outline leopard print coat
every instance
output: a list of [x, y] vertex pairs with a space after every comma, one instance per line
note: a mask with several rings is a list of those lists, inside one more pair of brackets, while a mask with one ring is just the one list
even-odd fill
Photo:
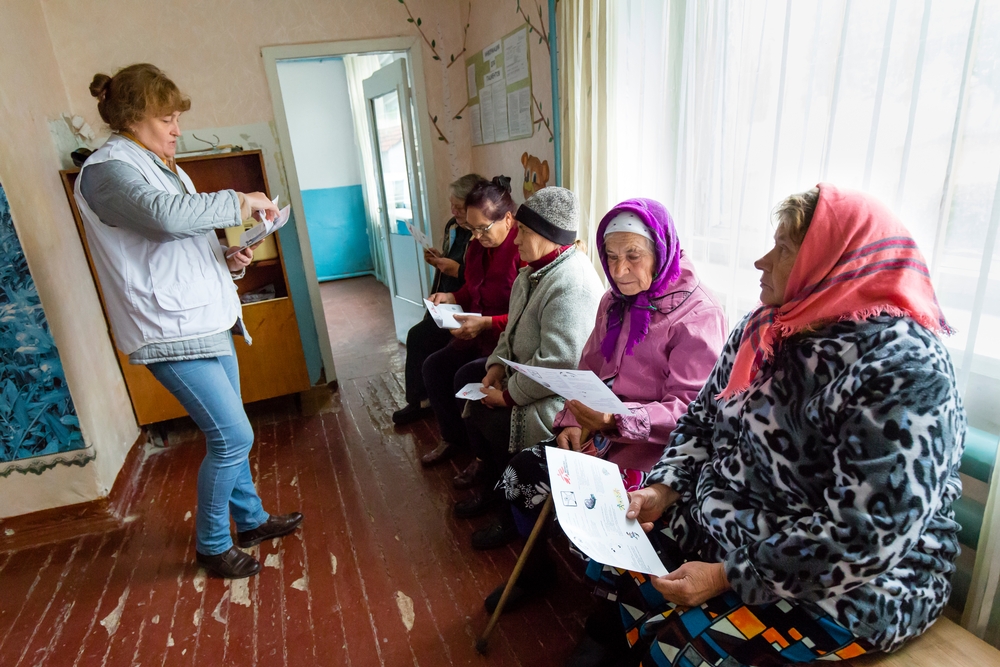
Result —
[[673, 535], [683, 550], [707, 562], [723, 562], [732, 588], [749, 605], [785, 599], [822, 608], [857, 636], [888, 652], [926, 630], [941, 612], [951, 592], [950, 579], [959, 548], [952, 504], [962, 491], [958, 472], [966, 429], [966, 418], [949, 355], [935, 335], [908, 318], [881, 316], [858, 322], [843, 322], [786, 340], [744, 393], [723, 401], [715, 398], [727, 383], [745, 322], [735, 328], [707, 383], [676, 428], [663, 456], [652, 470], [647, 484], [665, 483], [682, 496], [664, 515], [667, 533]]

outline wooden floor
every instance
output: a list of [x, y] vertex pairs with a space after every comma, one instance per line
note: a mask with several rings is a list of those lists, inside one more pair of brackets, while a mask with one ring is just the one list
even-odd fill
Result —
[[405, 350], [395, 341], [387, 290], [370, 277], [323, 284], [321, 289], [337, 365], [339, 388], [248, 406], [258, 440], [250, 456], [260, 494], [269, 512], [303, 511], [305, 521], [297, 534], [249, 550], [265, 565], [258, 577], [234, 582], [208, 577], [194, 563], [195, 481], [204, 446], [202, 436], [187, 419], [169, 423], [167, 447], [147, 447], [134, 471], [136, 493], [111, 521], [66, 517], [66, 523], [17, 536], [18, 520], [1, 524], [0, 541], [0, 665], [145, 665], [358, 665], [558, 665], [569, 655], [591, 604], [571, 556], [560, 559], [560, 587], [546, 599], [506, 616], [493, 636], [488, 657], [476, 655], [473, 644], [488, 620], [481, 601], [512, 569], [520, 543], [492, 552], [475, 552], [468, 546], [471, 532], [486, 520], [459, 521], [450, 514], [456, 496], [449, 483], [462, 461], [425, 472], [418, 457], [436, 445], [437, 429], [429, 420], [404, 429], [393, 429], [389, 414], [403, 403], [402, 368]]

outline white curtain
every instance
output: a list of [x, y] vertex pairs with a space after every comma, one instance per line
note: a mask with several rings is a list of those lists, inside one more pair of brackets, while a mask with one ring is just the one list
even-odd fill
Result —
[[559, 37], [560, 97], [561, 102], [563, 186], [575, 191], [580, 196], [582, 219], [578, 237], [587, 241], [588, 252], [599, 274], [605, 277], [592, 240], [597, 224], [613, 203], [610, 188], [612, 180], [608, 171], [610, 146], [614, 144], [617, 127], [610, 115], [615, 105], [611, 87], [615, 30], [612, 21], [614, 0], [562, 0], [557, 6], [557, 33]]
[[370, 249], [376, 277], [381, 283], [386, 284], [386, 262], [383, 251], [384, 245], [381, 240], [381, 223], [378, 216], [380, 208], [378, 198], [378, 187], [375, 177], [376, 173], [372, 148], [373, 144], [368, 122], [366, 99], [364, 94], [362, 82], [380, 68], [380, 57], [376, 55], [345, 55], [343, 59], [345, 66], [360, 163], [362, 174]]
[[[611, 4], [611, 24], [609, 132], [616, 132], [607, 156], [607, 202], [643, 195], [663, 201], [675, 216], [682, 242], [704, 280], [723, 301], [731, 324], [757, 304], [758, 274], [752, 263], [770, 247], [774, 228], [770, 211], [787, 195], [805, 190], [822, 181], [871, 192], [896, 211], [912, 232], [931, 265], [937, 296], [957, 334], [947, 340], [972, 426], [1000, 434], [1000, 254], [996, 250], [1000, 200], [1000, 2], [976, 0], [623, 0]], [[605, 195], [581, 191], [584, 200], [605, 202]], [[584, 179], [572, 181], [574, 187], [601, 190]], [[996, 566], [988, 584], [996, 586]], [[1000, 553], [987, 556], [996, 565]]]

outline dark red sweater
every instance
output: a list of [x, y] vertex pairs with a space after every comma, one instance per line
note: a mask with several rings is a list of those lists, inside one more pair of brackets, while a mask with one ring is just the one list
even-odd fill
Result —
[[[484, 248], [476, 238], [469, 241], [465, 259], [465, 284], [453, 294], [457, 303], [467, 312], [478, 312], [485, 316], [507, 316], [511, 289], [520, 265], [518, 248], [514, 243], [516, 229], [512, 227], [504, 241], [495, 248]], [[499, 331], [494, 328], [478, 337], [482, 349], [489, 353], [494, 348], [499, 336]]]

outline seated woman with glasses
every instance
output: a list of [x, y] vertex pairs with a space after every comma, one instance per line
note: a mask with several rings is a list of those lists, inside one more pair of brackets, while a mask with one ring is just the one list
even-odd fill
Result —
[[465, 255], [464, 285], [455, 292], [440, 292], [432, 294], [428, 299], [436, 304], [447, 303], [460, 305], [465, 312], [480, 313], [480, 316], [456, 316], [463, 326], [450, 332], [453, 339], [445, 346], [427, 357], [423, 364], [422, 374], [430, 404], [438, 421], [442, 439], [439, 446], [421, 458], [423, 466], [431, 466], [449, 459], [459, 449], [468, 449], [468, 439], [461, 415], [462, 403], [454, 395], [462, 385], [454, 387], [457, 371], [465, 365], [476, 360], [484, 360], [492, 352], [507, 321], [507, 313], [512, 285], [517, 275], [519, 264], [514, 217], [515, 207], [509, 177], [499, 176], [489, 181], [480, 181], [465, 197], [467, 224], [472, 237]]
[[[464, 285], [465, 257], [471, 236], [464, 199], [478, 183], [485, 180], [477, 174], [467, 174], [450, 184], [449, 198], [452, 217], [445, 225], [442, 251], [430, 247], [424, 250], [424, 260], [436, 269], [431, 292], [455, 292]], [[449, 331], [438, 327], [428, 312], [423, 319], [408, 331], [406, 342], [405, 383], [406, 405], [392, 414], [392, 422], [400, 427], [422, 418], [429, 409], [426, 390], [423, 384], [422, 368], [427, 357], [447, 345], [452, 339]]]

